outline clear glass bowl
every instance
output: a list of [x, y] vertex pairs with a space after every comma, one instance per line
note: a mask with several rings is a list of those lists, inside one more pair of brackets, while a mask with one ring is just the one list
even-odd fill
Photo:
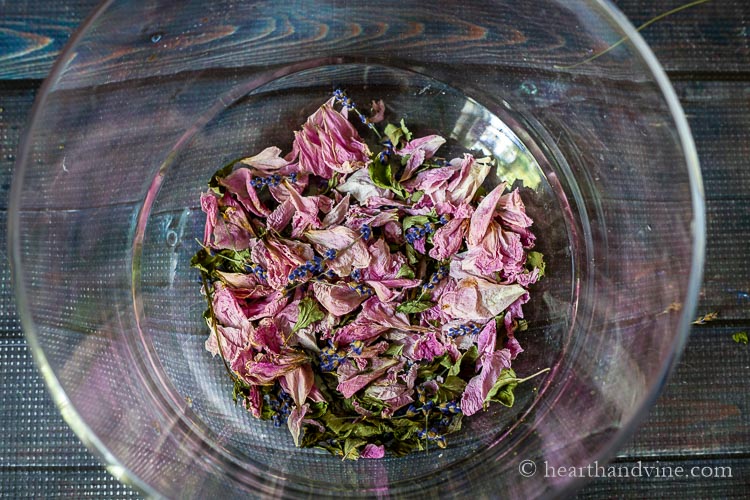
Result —
[[[698, 162], [686, 121], [666, 76], [636, 31], [608, 1], [592, 0], [327, 2], [105, 1], [73, 38], [41, 90], [17, 162], [9, 217], [10, 245], [19, 312], [32, 352], [67, 422], [119, 478], [151, 495], [172, 497], [323, 496], [401, 497], [464, 496], [527, 498], [571, 492], [581, 481], [571, 477], [549, 477], [552, 469], [585, 465], [611, 456], [648, 410], [682, 347], [694, 309], [703, 260], [704, 214]], [[400, 458], [343, 462], [317, 450], [295, 450], [287, 431], [256, 420], [232, 404], [223, 368], [202, 348], [206, 332], [197, 274], [187, 266], [204, 224], [197, 198], [212, 172], [227, 161], [276, 143], [290, 149], [293, 129], [339, 85], [362, 102], [375, 97], [384, 99], [395, 116], [405, 116], [417, 131], [444, 133], [456, 144], [492, 152], [502, 165], [490, 181], [519, 178], [550, 273], [535, 289], [527, 313], [530, 329], [520, 337], [526, 349], [515, 368], [522, 375], [550, 366], [547, 376], [519, 388], [514, 409], [495, 408], [474, 417], [448, 449]], [[624, 36], [628, 40], [598, 59], [582, 62]]]

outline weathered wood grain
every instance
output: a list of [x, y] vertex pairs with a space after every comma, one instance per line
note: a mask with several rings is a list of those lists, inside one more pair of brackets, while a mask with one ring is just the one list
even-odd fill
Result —
[[[676, 73], [740, 73], [750, 70], [750, 44], [748, 28], [750, 5], [743, 0], [714, 0], [688, 11], [683, 11], [648, 27], [642, 34], [667, 70]], [[36, 2], [32, 0], [14, 1], [2, 1], [0, 24], [0, 78], [25, 79], [44, 78], [69, 36], [90, 11], [98, 5], [99, 0], [81, 0]], [[334, 23], [327, 27], [325, 16], [331, 12], [322, 11], [284, 17], [263, 19], [267, 27], [258, 31], [269, 36], [269, 40], [288, 39], [289, 50], [304, 46], [306, 38], [298, 34], [307, 32], [310, 40], [330, 37], [333, 44], [338, 36], [345, 43], [386, 43], [388, 23], [373, 23], [371, 27]], [[165, 47], [200, 45], [209, 49], [210, 42], [231, 34], [231, 22], [211, 28], [197, 27], [170, 33], [167, 25], [169, 14], [153, 15], [150, 29], [134, 35], [132, 53], [143, 52], [143, 58], [132, 59], [137, 63], [147, 61], [149, 57], [161, 57], [151, 41], [152, 34], [162, 34], [160, 44]], [[658, 2], [646, 0], [615, 0], [615, 4], [637, 25], [663, 12], [684, 4], [686, 0], [665, 0]], [[470, 39], [482, 36], [482, 27], [459, 27], [456, 36]], [[248, 50], [265, 42], [254, 38], [245, 40], [237, 39], [236, 45]], [[549, 46], [571, 43], [550, 32]], [[512, 34], [511, 30], [506, 41], [519, 44], [523, 39], [523, 33]], [[581, 55], [586, 56], [602, 47], [580, 47]], [[485, 57], [493, 54], [484, 52], [483, 43], [476, 46], [478, 55]], [[417, 23], [410, 28], [415, 34], [426, 28]], [[211, 14], [209, 7], [204, 14], [196, 13], [196, 20]], [[127, 59], [128, 54], [116, 54], [112, 60]], [[520, 13], [511, 13], [506, 22], [512, 29], [512, 17]], [[256, 54], [261, 62], [264, 54], [261, 49]], [[379, 14], [376, 9], [372, 14], [376, 20]], [[409, 28], [401, 31], [408, 34]]]

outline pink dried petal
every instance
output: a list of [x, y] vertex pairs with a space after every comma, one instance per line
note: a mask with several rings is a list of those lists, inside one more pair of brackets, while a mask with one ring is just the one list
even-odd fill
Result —
[[292, 202], [288, 199], [287, 199], [276, 207], [269, 215], [266, 220], [267, 226], [277, 232], [281, 232], [290, 222], [296, 210]]
[[273, 146], [265, 149], [256, 155], [240, 160], [241, 163], [248, 165], [265, 172], [274, 172], [286, 166], [288, 163], [285, 159], [280, 157], [281, 151], [278, 147]]
[[313, 388], [314, 382], [314, 375], [310, 364], [305, 364], [290, 372], [285, 374], [284, 378], [287, 387], [286, 391], [292, 398], [297, 406], [302, 406]]
[[365, 297], [361, 296], [347, 285], [330, 284], [323, 282], [315, 282], [313, 285], [313, 292], [315, 297], [326, 310], [335, 316], [342, 316], [354, 310], [361, 304]]
[[254, 176], [251, 170], [246, 168], [239, 168], [218, 182], [227, 189], [227, 191], [235, 195], [244, 208], [251, 214], [261, 217], [265, 217], [271, 212], [259, 199], [256, 189], [252, 186], [251, 182]]
[[468, 383], [462, 396], [460, 405], [463, 415], [470, 416], [483, 408], [485, 399], [499, 377], [503, 369], [510, 368], [510, 352], [504, 349], [493, 352], [492, 356], [488, 356], [482, 366], [480, 373], [472, 378]]
[[303, 404], [305, 405], [293, 407], [287, 419], [287, 426], [294, 440], [295, 446], [299, 447], [299, 438], [304, 417], [309, 410], [309, 404]]
[[346, 398], [352, 397], [355, 393], [383, 375], [390, 367], [398, 363], [398, 360], [387, 358], [373, 358], [367, 370], [362, 372], [358, 371], [351, 375], [347, 370], [342, 370], [342, 366], [347, 366], [346, 364], [339, 367], [339, 383], [336, 389]]
[[369, 459], [379, 459], [385, 457], [385, 450], [383, 445], [376, 445], [371, 443], [367, 443], [360, 454], [360, 458]]
[[323, 254], [331, 248], [339, 252], [336, 258], [328, 263], [328, 267], [340, 276], [348, 276], [354, 268], [366, 268], [370, 263], [371, 258], [365, 243], [354, 231], [344, 226], [335, 226], [335, 227], [323, 230], [310, 230], [305, 233], [307, 240], [314, 244], [319, 253]]
[[371, 115], [369, 119], [370, 123], [378, 123], [383, 120], [386, 109], [385, 105], [382, 99], [377, 101], [372, 100], [371, 105]]
[[442, 312], [451, 318], [472, 321], [488, 321], [499, 314], [526, 292], [522, 287], [516, 284], [510, 285], [498, 285], [478, 277], [462, 278], [458, 283], [455, 290], [443, 294], [440, 298], [438, 304]]
[[261, 418], [262, 400], [262, 396], [260, 390], [255, 386], [249, 386], [247, 397], [243, 399], [243, 406], [256, 418]]
[[465, 235], [468, 228], [468, 223], [467, 219], [462, 219], [454, 218], [437, 230], [433, 236], [433, 247], [429, 252], [429, 256], [440, 261], [445, 260], [457, 253], [460, 249]]
[[386, 198], [393, 195], [388, 191], [378, 187], [373, 183], [367, 170], [362, 169], [348, 176], [345, 182], [335, 189], [341, 193], [349, 194], [360, 203], [364, 204], [371, 197]]
[[489, 173], [491, 168], [490, 163], [477, 161], [471, 154], [464, 154], [463, 160], [453, 160], [450, 165], [459, 167], [460, 171], [456, 177], [450, 182], [447, 188], [446, 195], [447, 199], [453, 203], [470, 202]]
[[518, 189], [514, 189], [509, 193], [501, 197], [498, 204], [500, 218], [507, 224], [522, 228], [526, 228], [532, 225], [533, 221], [526, 213], [524, 204], [520, 196]]
[[349, 209], [351, 195], [347, 194], [338, 204], [336, 204], [324, 218], [322, 222], [322, 227], [327, 228], [341, 224], [345, 217]]
[[478, 205], [471, 218], [470, 227], [467, 242], [469, 246], [476, 246], [483, 240], [494, 217], [497, 205], [506, 186], [506, 183], [501, 183], [485, 196], [483, 200]]

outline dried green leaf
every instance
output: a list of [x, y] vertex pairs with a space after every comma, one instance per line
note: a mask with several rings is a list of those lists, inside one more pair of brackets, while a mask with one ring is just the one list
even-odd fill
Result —
[[532, 270], [535, 268], [539, 268], [539, 277], [541, 278], [545, 275], [546, 265], [543, 254], [539, 252], [533, 251], [527, 252], [527, 257], [526, 264], [529, 269]]
[[400, 304], [396, 307], [396, 311], [400, 313], [410, 314], [415, 313], [419, 313], [429, 309], [435, 305], [431, 302], [421, 301], [411, 301]]
[[322, 320], [325, 316], [325, 314], [319, 306], [317, 301], [310, 297], [305, 297], [300, 301], [298, 319], [292, 330], [292, 334], [303, 328], [305, 328], [314, 322]]
[[748, 344], [748, 340], [749, 341], [747, 332], [741, 331], [742, 332], [737, 332], [732, 335], [732, 339], [736, 342], [739, 343]]
[[411, 279], [415, 278], [415, 274], [413, 268], [407, 264], [403, 264], [399, 269], [396, 276], [396, 279], [404, 278]]

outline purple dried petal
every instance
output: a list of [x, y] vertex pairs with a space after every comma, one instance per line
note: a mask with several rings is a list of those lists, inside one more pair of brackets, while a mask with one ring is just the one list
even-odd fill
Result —
[[360, 454], [360, 458], [369, 459], [379, 459], [385, 457], [385, 450], [383, 445], [376, 445], [371, 443], [367, 443], [364, 448]]

